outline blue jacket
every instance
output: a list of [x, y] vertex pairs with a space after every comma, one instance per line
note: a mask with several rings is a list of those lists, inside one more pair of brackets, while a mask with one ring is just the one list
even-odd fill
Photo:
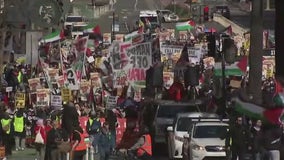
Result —
[[100, 132], [100, 134], [98, 140], [98, 146], [99, 152], [108, 152], [110, 153], [113, 147], [114, 149], [114, 146], [112, 146], [112, 137], [111, 132], [106, 133]]

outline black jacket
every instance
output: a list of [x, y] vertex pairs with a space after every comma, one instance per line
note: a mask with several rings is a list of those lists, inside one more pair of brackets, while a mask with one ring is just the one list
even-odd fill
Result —
[[[250, 137], [250, 133], [248, 129], [244, 126], [240, 125], [234, 125], [230, 127], [228, 132], [227, 135], [226, 142], [226, 146], [230, 146], [238, 148], [247, 148], [248, 144], [249, 146]], [[232, 139], [232, 143], [230, 145], [230, 142]]]

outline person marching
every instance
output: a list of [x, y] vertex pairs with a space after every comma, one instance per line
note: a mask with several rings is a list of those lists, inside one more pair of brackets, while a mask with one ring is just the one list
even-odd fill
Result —
[[86, 129], [88, 134], [89, 134], [91, 146], [91, 151], [92, 149], [91, 153], [96, 153], [94, 154], [98, 153], [98, 139], [101, 128], [101, 124], [100, 120], [95, 111], [92, 111], [90, 114], [89, 120], [87, 122]]
[[140, 138], [138, 140], [129, 150], [131, 151], [135, 151], [137, 150], [136, 154], [139, 159], [144, 160], [151, 160], [152, 154], [152, 142], [151, 137], [149, 133], [149, 129], [146, 127], [145, 126], [143, 130], [142, 128], [142, 134]]
[[7, 156], [12, 155], [12, 149], [11, 142], [12, 138], [11, 131], [11, 126], [12, 120], [10, 118], [9, 114], [6, 112], [5, 111], [1, 117], [1, 123], [2, 131], [1, 129], [2, 133], [1, 131], [2, 137], [2, 142], [5, 147], [5, 155]]
[[24, 115], [24, 111], [21, 107], [21, 109], [19, 109], [16, 113], [14, 117], [14, 124], [13, 122], [14, 127], [15, 141], [15, 146], [16, 144], [15, 149], [17, 151], [22, 150], [22, 151], [24, 150], [26, 146], [25, 145], [26, 132], [25, 129], [26, 119]]
[[83, 133], [83, 129], [78, 125], [79, 126], [74, 126], [74, 129], [72, 133], [72, 140], [71, 138], [72, 143], [72, 147], [71, 154], [72, 160], [83, 160], [84, 158], [85, 153], [86, 155], [87, 146], [84, 140], [84, 138], [85, 138]]

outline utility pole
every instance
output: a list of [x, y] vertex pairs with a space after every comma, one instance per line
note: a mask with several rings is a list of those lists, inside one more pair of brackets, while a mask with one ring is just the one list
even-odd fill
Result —
[[282, 82], [283, 85], [284, 83], [284, 61], [284, 54], [283, 56], [284, 46], [282, 43], [283, 43], [284, 39], [283, 34], [284, 36], [284, 29], [283, 31], [284, 25], [284, 21], [282, 20], [284, 13], [284, 8], [283, 10], [284, 5], [284, 1], [276, 0], [275, 1], [275, 39], [276, 45], [275, 52], [276, 70], [276, 78]]
[[112, 43], [115, 39], [115, 13], [113, 10], [112, 21], [112, 30], [111, 41]]
[[263, 37], [262, 39], [263, 31], [263, 0], [252, 0], [251, 24], [251, 28], [250, 26], [251, 31], [250, 42], [249, 65], [249, 75], [248, 94], [252, 97], [252, 101], [257, 104], [262, 104], [262, 88], [261, 90], [262, 84], [262, 69], [263, 61], [262, 63], [263, 57]]

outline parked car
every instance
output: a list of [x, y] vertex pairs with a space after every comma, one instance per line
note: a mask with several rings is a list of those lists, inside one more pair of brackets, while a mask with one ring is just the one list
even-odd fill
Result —
[[226, 5], [219, 5], [215, 6], [215, 8], [213, 9], [213, 13], [217, 13], [223, 16], [228, 19], [230, 19], [230, 10], [228, 6]]
[[172, 126], [167, 127], [168, 135], [168, 147], [169, 159], [183, 158], [182, 155], [182, 148], [184, 139], [184, 135], [188, 132], [188, 130], [193, 124], [193, 119], [202, 118], [218, 118], [218, 115], [213, 113], [193, 112], [191, 113], [181, 113], [177, 114], [177, 115]]
[[193, 103], [187, 102], [180, 102], [164, 100], [162, 100], [157, 103], [155, 115], [153, 124], [154, 130], [155, 134], [154, 132], [153, 139], [154, 143], [162, 143], [166, 144], [167, 138], [166, 134], [167, 132], [167, 127], [174, 124], [173, 123], [175, 118], [178, 113], [195, 112], [200, 112], [200, 110], [199, 106]]
[[225, 160], [226, 158], [225, 140], [226, 134], [229, 128], [228, 121], [229, 120], [223, 121], [218, 120], [220, 119], [211, 120], [213, 119], [204, 119], [202, 120], [198, 120], [189, 130], [187, 134], [186, 133], [184, 137], [183, 154], [185, 156], [187, 156], [187, 159], [191, 160], [212, 159]]
[[161, 22], [177, 22], [179, 20], [179, 16], [172, 12], [173, 11], [167, 10], [157, 10], [157, 14], [159, 15], [159, 18]]

